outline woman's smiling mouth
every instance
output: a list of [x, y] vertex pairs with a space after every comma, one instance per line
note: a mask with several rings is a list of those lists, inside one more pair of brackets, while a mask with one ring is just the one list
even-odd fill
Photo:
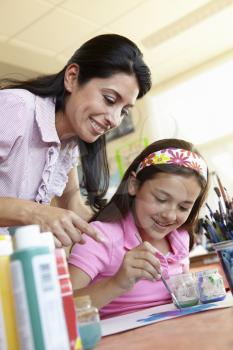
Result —
[[90, 123], [92, 127], [92, 128], [96, 134], [101, 135], [105, 133], [108, 129], [102, 125], [98, 123], [92, 119], [90, 119]]

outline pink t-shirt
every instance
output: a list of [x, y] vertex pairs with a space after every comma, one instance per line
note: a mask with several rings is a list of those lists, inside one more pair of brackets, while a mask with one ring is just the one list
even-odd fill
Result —
[[[90, 223], [95, 227], [104, 235], [105, 243], [98, 243], [85, 234], [86, 245], [75, 244], [72, 250], [69, 259], [69, 263], [81, 269], [91, 277], [93, 283], [109, 277], [115, 274], [121, 266], [125, 253], [134, 248], [140, 244], [140, 237], [134, 222], [131, 212], [126, 218], [116, 223], [105, 223], [97, 221]], [[136, 283], [130, 291], [126, 292], [111, 302], [100, 310], [100, 314], [102, 318], [109, 317], [138, 310], [144, 308], [172, 302], [169, 294], [161, 281], [152, 282], [146, 279], [142, 279]], [[156, 253], [156, 257], [160, 259], [164, 277], [167, 278], [171, 275], [179, 273], [186, 272], [189, 268], [189, 236], [187, 231], [183, 230], [176, 230], [171, 232], [168, 236], [172, 251], [165, 256], [161, 253]]]
[[61, 196], [68, 180], [68, 173], [72, 167], [77, 166], [78, 156], [78, 149], [76, 140], [71, 140], [61, 143], [58, 136], [55, 125], [55, 106], [54, 99], [50, 98], [42, 98], [22, 89], [8, 89], [4, 90], [0, 90], [0, 197], [12, 197], [35, 201], [44, 204], [49, 204], [51, 200], [54, 196]]

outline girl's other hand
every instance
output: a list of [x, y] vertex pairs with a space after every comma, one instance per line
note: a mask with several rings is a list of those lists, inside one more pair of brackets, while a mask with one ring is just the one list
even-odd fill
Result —
[[103, 242], [104, 240], [100, 233], [84, 220], [72, 211], [60, 208], [50, 206], [46, 205], [40, 205], [40, 207], [36, 206], [36, 210], [33, 211], [31, 219], [31, 223], [35, 224], [39, 224], [42, 232], [48, 231], [52, 232], [55, 237], [55, 243], [57, 247], [66, 246], [76, 243], [84, 244], [85, 240], [83, 239], [82, 234], [84, 233], [90, 236], [97, 241]]
[[155, 257], [156, 249], [148, 242], [143, 242], [138, 246], [130, 251], [126, 253], [122, 264], [120, 268], [114, 277], [115, 283], [121, 288], [125, 290], [131, 289], [138, 280], [143, 279], [147, 279], [151, 281], [160, 279], [161, 275], [161, 268], [159, 259]]

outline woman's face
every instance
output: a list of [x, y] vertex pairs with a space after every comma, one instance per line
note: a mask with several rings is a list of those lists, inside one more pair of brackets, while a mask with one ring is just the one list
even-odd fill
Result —
[[73, 64], [65, 77], [65, 87], [70, 94], [67, 99], [64, 113], [60, 112], [56, 113], [56, 126], [59, 137], [62, 140], [77, 136], [84, 141], [90, 143], [94, 142], [102, 135], [108, 131], [118, 126], [134, 104], [139, 93], [139, 87], [136, 79], [134, 75], [131, 76], [124, 73], [118, 73], [108, 78], [93, 78], [85, 84], [79, 87], [77, 83], [78, 67]]
[[195, 176], [186, 177], [181, 175], [162, 173], [158, 173], [155, 178], [145, 181], [139, 188], [137, 182], [133, 176], [130, 180], [129, 187], [129, 193], [135, 196], [134, 203], [134, 214], [137, 227], [143, 240], [146, 240], [152, 243], [162, 239], [172, 231], [180, 227], [185, 223], [189, 216], [193, 206], [201, 191], [201, 188]]

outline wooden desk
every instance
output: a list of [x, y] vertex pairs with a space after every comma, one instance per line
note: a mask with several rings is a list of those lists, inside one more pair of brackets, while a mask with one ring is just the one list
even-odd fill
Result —
[[103, 337], [98, 345], [95, 349], [100, 350], [173, 350], [233, 350], [233, 308], [224, 308], [226, 309], [212, 310], [174, 319], [164, 321], [114, 335]]
[[208, 253], [200, 255], [190, 257], [190, 267], [193, 268], [199, 268], [200, 270], [203, 268], [212, 268], [208, 266], [217, 265], [218, 265], [219, 261], [219, 259], [216, 253], [217, 252], [208, 252]]

